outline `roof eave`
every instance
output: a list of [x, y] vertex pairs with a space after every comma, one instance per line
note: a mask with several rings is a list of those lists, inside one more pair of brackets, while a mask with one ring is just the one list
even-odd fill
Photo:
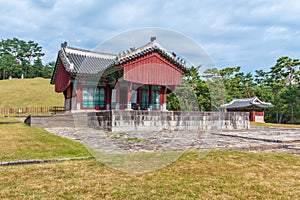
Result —
[[55, 84], [56, 75], [57, 73], [60, 61], [60, 58], [58, 53], [57, 57], [54, 69], [53, 70], [50, 82], [50, 84]]

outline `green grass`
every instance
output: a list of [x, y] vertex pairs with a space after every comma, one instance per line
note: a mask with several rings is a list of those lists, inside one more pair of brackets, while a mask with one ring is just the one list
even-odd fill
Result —
[[3, 117], [1, 114], [0, 117], [0, 122], [20, 122], [20, 120], [15, 117]]
[[[177, 160], [170, 165], [162, 169], [142, 174], [132, 173], [126, 173], [112, 169], [102, 164], [95, 159], [26, 165], [0, 167], [0, 199], [6, 199], [136, 199], [300, 199], [300, 156], [274, 153], [253, 154], [248, 152], [228, 151], [211, 151], [207, 156], [200, 158], [200, 151], [190, 151], [185, 153]], [[26, 159], [47, 159], [63, 157], [77, 157], [90, 155], [83, 145], [75, 141], [53, 135], [39, 128], [27, 126], [23, 124], [11, 124], [9, 125], [0, 125], [0, 161], [7, 161]], [[134, 165], [136, 159], [145, 158], [144, 165], [149, 159], [149, 165], [161, 165], [150, 160], [154, 155], [146, 153], [141, 153], [125, 161], [127, 166]], [[163, 160], [172, 158], [173, 152], [167, 152], [163, 155]], [[113, 160], [104, 155], [110, 160], [124, 162], [123, 158], [118, 156]], [[138, 168], [150, 166], [137, 166]]]
[[24, 79], [2, 80], [0, 82], [0, 108], [9, 107], [24, 107], [47, 106], [64, 106], [64, 98], [62, 93], [56, 93], [54, 90], [54, 86], [50, 84], [50, 79], [35, 78], [33, 79]]
[[259, 154], [231, 151], [212, 151], [205, 157], [200, 159], [196, 151], [186, 153], [178, 160], [171, 165], [158, 171], [142, 174], [128, 174], [111, 169], [100, 163], [95, 160], [69, 161], [58, 163], [4, 167], [0, 167], [0, 198], [13, 199], [133, 199], [299, 199], [300, 195], [300, 157], [298, 156], [271, 153], [263, 154]]
[[[247, 152], [227, 151], [211, 151], [205, 158], [200, 158], [198, 151], [191, 151], [186, 153], [171, 165], [158, 171], [141, 174], [126, 173], [111, 169], [94, 159], [88, 160], [70, 161], [29, 165], [0, 167], [0, 199], [6, 199], [300, 199], [300, 156], [272, 153], [256, 154]], [[50, 134], [42, 129], [34, 127], [30, 127], [21, 123], [15, 124], [0, 125], [0, 161], [9, 161], [29, 159], [44, 159], [89, 156], [88, 150], [80, 143]], [[49, 84], [49, 79], [39, 79], [9, 80], [0, 81], [0, 107], [59, 106], [63, 106], [63, 94], [55, 94], [53, 86]], [[153, 165], [162, 163], [153, 163], [150, 159], [154, 156], [146, 153], [137, 155], [138, 160], [142, 158], [149, 161]], [[136, 161], [134, 157], [124, 164], [132, 165]], [[167, 153], [161, 156], [168, 156], [164, 159], [172, 158], [173, 152]], [[116, 155], [115, 161], [122, 161], [123, 157]], [[254, 124], [250, 125], [262, 125], [273, 126], [273, 124]], [[0, 120], [15, 121], [10, 118], [4, 118]], [[287, 125], [293, 128], [300, 128], [294, 125]]]
[[73, 157], [88, 156], [90, 155], [85, 147], [81, 143], [64, 138], [51, 134], [44, 130], [40, 128], [34, 127], [30, 127], [22, 123], [17, 124], [8, 124], [0, 125], [0, 161], [9, 161], [29, 159], [45, 159], [58, 158]]
[[271, 127], [275, 127], [290, 128], [300, 128], [300, 125], [299, 124], [295, 125], [297, 124], [282, 124], [268, 123], [252, 122], [249, 124], [252, 126], [262, 126]]

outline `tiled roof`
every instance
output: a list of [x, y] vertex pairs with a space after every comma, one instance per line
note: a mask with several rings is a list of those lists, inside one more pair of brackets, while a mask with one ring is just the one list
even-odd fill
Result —
[[244, 108], [254, 106], [254, 107], [265, 108], [271, 107], [275, 106], [273, 104], [264, 102], [260, 100], [256, 97], [251, 97], [253, 98], [239, 99], [235, 99], [230, 102], [231, 103], [221, 105], [220, 107], [226, 109]]
[[71, 73], [97, 74], [98, 73], [113, 65], [116, 59], [116, 55], [108, 54], [83, 50], [70, 47], [66, 46], [63, 46], [61, 50], [59, 52], [59, 56], [66, 70], [67, 71]]
[[157, 42], [155, 38], [151, 38], [151, 42], [139, 48], [130, 50], [125, 53], [118, 55], [89, 51], [76, 48], [70, 47], [65, 43], [63, 43], [60, 51], [59, 52], [59, 58], [62, 62], [67, 72], [74, 73], [97, 74], [112, 66], [122, 64], [133, 59], [155, 51], [159, 53], [168, 60], [179, 68], [186, 72], [188, 71], [187, 65], [183, 59], [177, 57], [175, 53], [170, 53], [165, 49]]
[[151, 38], [151, 42], [147, 43], [146, 45], [141, 47], [137, 49], [133, 49], [130, 51], [120, 55], [117, 57], [116, 64], [121, 64], [131, 60], [132, 59], [137, 58], [144, 55], [155, 51], [159, 53], [169, 61], [174, 64], [185, 72], [189, 71], [188, 70], [186, 62], [182, 59], [178, 57], [177, 57], [175, 53], [170, 53], [159, 44], [156, 40], [156, 38]]

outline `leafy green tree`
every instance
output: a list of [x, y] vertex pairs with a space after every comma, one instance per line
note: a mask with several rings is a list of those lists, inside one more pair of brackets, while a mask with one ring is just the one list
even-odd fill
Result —
[[[294, 110], [295, 104], [290, 102], [291, 100], [295, 101], [296, 99], [294, 95], [290, 92], [295, 92], [293, 84], [297, 79], [297, 75], [300, 73], [296, 71], [296, 67], [300, 64], [298, 59], [294, 59], [284, 56], [277, 59], [275, 66], [271, 67], [270, 71], [268, 73], [267, 85], [271, 88], [272, 98], [275, 106], [271, 111], [276, 113], [276, 122], [279, 123], [283, 122], [287, 116], [291, 116], [289, 120], [285, 120], [286, 121], [294, 122]], [[294, 79], [294, 74], [296, 74], [296, 79]], [[288, 94], [292, 96], [292, 98], [289, 98]]]
[[299, 90], [300, 83], [299, 60], [290, 58], [286, 56], [284, 56], [277, 59], [276, 63], [270, 70], [266, 72], [262, 70], [257, 70], [255, 76], [254, 80], [256, 85], [255, 89], [255, 93], [261, 100], [265, 101], [272, 102], [275, 106], [266, 110], [265, 115], [265, 119], [270, 122], [285, 123], [294, 123], [297, 116], [299, 105], [298, 107], [299, 97], [297, 87]]
[[224, 81], [221, 75], [220, 76], [220, 71], [216, 68], [212, 68], [204, 71], [203, 75], [203, 79], [204, 79], [208, 89], [208, 95], [210, 96], [210, 100], [211, 110], [219, 110], [220, 105], [224, 104], [226, 100], [226, 96], [225, 92], [226, 86], [224, 88]]
[[[33, 77], [36, 72], [32, 67], [41, 61], [41, 57], [45, 55], [42, 52], [42, 48], [38, 44], [33, 41], [26, 42], [22, 40], [15, 38], [12, 39], [8, 39], [0, 41], [0, 60], [2, 60], [1, 64], [2, 78], [3, 79], [7, 78], [7, 69], [12, 77], [12, 75], [19, 77], [23, 74], [25, 78], [29, 77]], [[15, 63], [15, 61], [18, 65], [12, 64], [10, 63]], [[9, 64], [8, 67], [4, 64]], [[5, 76], [2, 75], [5, 71]]]
[[10, 54], [4, 53], [6, 54], [2, 54], [1, 59], [0, 66], [1, 72], [2, 70], [1, 79], [6, 79], [13, 76], [13, 74], [15, 70], [18, 66], [18, 64], [13, 56]]
[[189, 73], [185, 74], [182, 80], [182, 85], [178, 86], [176, 86], [176, 90], [174, 92], [167, 95], [167, 109], [170, 110], [191, 110], [195, 111], [202, 110], [202, 111], [211, 109], [210, 102], [210, 97], [208, 93], [208, 89], [206, 83], [201, 79], [199, 73], [200, 66], [196, 67], [192, 67], [189, 69]]
[[[210, 84], [215, 86], [213, 87], [220, 87], [224, 90], [222, 92], [220, 89], [219, 93], [222, 94], [222, 104], [226, 103], [230, 101], [235, 98], [246, 98], [251, 97], [256, 94], [254, 94], [254, 87], [255, 85], [253, 81], [253, 77], [251, 73], [247, 73], [241, 72], [241, 67], [239, 66], [237, 67], [229, 67], [219, 70], [215, 68], [206, 71], [205, 74], [209, 74], [211, 75], [206, 75], [206, 77], [214, 77], [211, 83]], [[217, 85], [214, 85], [216, 83], [212, 83], [217, 80], [217, 76], [218, 78]]]
[[56, 63], [54, 62], [49, 62], [49, 63], [45, 65], [41, 71], [41, 75], [40, 76], [44, 78], [51, 78], [52, 74], [54, 68]]
[[194, 67], [195, 66], [191, 67], [189, 72], [186, 76], [186, 78], [188, 82], [191, 86], [195, 94], [197, 99], [200, 106], [200, 110], [203, 111], [207, 111], [211, 110], [211, 100], [210, 96], [209, 89], [206, 82], [200, 77], [199, 71], [201, 67], [202, 66]]
[[[286, 119], [285, 123], [294, 123], [295, 121], [295, 113], [294, 115], [295, 106], [300, 103], [299, 99], [300, 95], [300, 92], [298, 87], [293, 86], [289, 86], [280, 94], [280, 98], [282, 99], [284, 111], [285, 111], [284, 113], [288, 119]], [[281, 121], [279, 122], [282, 122], [282, 118]]]

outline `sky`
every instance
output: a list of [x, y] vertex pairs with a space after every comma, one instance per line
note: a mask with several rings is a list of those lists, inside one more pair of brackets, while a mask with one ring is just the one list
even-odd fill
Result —
[[0, 39], [6, 39], [15, 37], [27, 41], [32, 40], [42, 46], [44, 54], [43, 63], [55, 61], [61, 43], [67, 41], [70, 46], [89, 50], [93, 50], [101, 44], [122, 33], [150, 27], [168, 30], [184, 36], [203, 48], [216, 67], [220, 68], [241, 66], [243, 71], [250, 72], [261, 69], [267, 71], [275, 64], [277, 59], [282, 56], [288, 56], [292, 58], [300, 58], [300, 1], [294, 0], [177, 0], [125, 0], [121, 1], [111, 0], [107, 1], [99, 0], [0, 0]]

